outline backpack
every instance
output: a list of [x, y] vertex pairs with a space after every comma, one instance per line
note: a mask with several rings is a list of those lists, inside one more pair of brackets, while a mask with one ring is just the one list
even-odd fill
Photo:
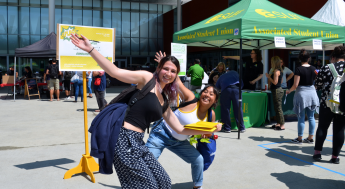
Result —
[[59, 69], [58, 64], [52, 64], [50, 67], [50, 71], [49, 69], [50, 73], [48, 74], [50, 74], [50, 78], [53, 79], [57, 79], [59, 74]]
[[328, 95], [326, 103], [326, 106], [330, 108], [332, 112], [336, 114], [340, 114], [343, 113], [339, 110], [340, 98], [340, 94], [341, 84], [342, 82], [345, 78], [345, 74], [339, 75], [334, 66], [334, 64], [328, 64], [329, 67], [333, 76], [333, 80], [331, 85], [330, 92]]
[[64, 80], [71, 80], [72, 76], [72, 75], [71, 71], [65, 71], [64, 76]]

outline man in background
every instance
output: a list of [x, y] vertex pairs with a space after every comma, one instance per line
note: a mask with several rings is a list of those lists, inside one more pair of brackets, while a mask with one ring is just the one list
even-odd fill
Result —
[[191, 66], [187, 73], [187, 76], [190, 77], [191, 77], [191, 91], [195, 91], [197, 89], [201, 89], [202, 83], [202, 81], [204, 77], [204, 70], [200, 65], [200, 61], [199, 59], [195, 59], [194, 64], [195, 65]]
[[59, 67], [56, 60], [53, 60], [51, 65], [50, 65], [46, 71], [47, 76], [49, 73], [50, 80], [49, 84], [50, 94], [50, 101], [53, 101], [54, 89], [57, 97], [57, 101], [60, 101], [59, 96], [59, 75], [62, 75], [61, 71], [59, 71]]

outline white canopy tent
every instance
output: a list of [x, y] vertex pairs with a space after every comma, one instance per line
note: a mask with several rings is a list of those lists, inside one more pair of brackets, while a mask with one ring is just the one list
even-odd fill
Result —
[[[324, 6], [310, 19], [313, 19], [322, 22], [332, 24], [334, 25], [345, 26], [345, 4], [344, 0], [328, 0]], [[325, 50], [333, 50], [328, 48], [332, 48], [331, 46], [327, 48], [323, 48], [323, 64], [324, 66], [325, 58]], [[335, 46], [339, 46], [337, 45], [332, 45]]]

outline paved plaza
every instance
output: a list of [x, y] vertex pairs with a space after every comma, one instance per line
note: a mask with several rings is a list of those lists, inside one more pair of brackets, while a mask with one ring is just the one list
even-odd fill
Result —
[[[95, 173], [96, 183], [92, 183], [89, 177], [85, 174], [74, 175], [71, 179], [64, 180], [63, 177], [66, 171], [76, 166], [85, 152], [84, 142], [83, 105], [78, 97], [78, 103], [63, 100], [50, 102], [44, 95], [40, 101], [36, 96], [29, 100], [24, 100], [22, 95], [14, 103], [12, 96], [5, 100], [6, 90], [1, 89], [0, 94], [0, 130], [0, 181], [2, 189], [40, 188], [44, 189], [51, 188], [121, 188], [116, 173], [109, 175]], [[324, 188], [335, 189], [345, 188], [345, 148], [341, 152], [339, 165], [328, 163], [331, 158], [332, 140], [332, 131], [330, 127], [322, 155], [323, 161], [314, 163], [312, 157], [314, 145], [306, 144], [299, 145], [290, 143], [290, 140], [297, 137], [297, 123], [296, 118], [289, 118], [284, 131], [273, 131], [270, 124], [259, 128], [250, 128], [237, 139], [238, 132], [226, 133], [216, 133], [220, 136], [217, 142], [217, 151], [214, 163], [204, 174], [204, 189], [228, 188], [241, 189], [291, 188], [312, 189]], [[193, 185], [190, 166], [170, 151], [165, 150], [159, 160], [170, 176], [173, 184], [172, 189], [191, 189]], [[88, 108], [88, 120], [89, 126], [95, 116], [93, 112], [97, 107], [96, 98], [87, 98]], [[106, 99], [108, 102], [117, 95], [124, 87], [107, 89]], [[306, 123], [305, 138], [308, 132], [308, 123]], [[147, 133], [144, 140], [148, 138]]]

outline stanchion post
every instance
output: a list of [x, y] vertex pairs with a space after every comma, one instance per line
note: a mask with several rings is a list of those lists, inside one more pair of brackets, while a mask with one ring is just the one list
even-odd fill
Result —
[[[242, 98], [242, 72], [243, 68], [242, 57], [242, 38], [240, 38], [240, 66], [239, 73], [240, 71], [239, 76], [239, 97], [238, 101], [240, 109], [238, 112], [238, 119], [239, 121], [241, 117]], [[238, 132], [238, 139], [240, 139], [240, 122], [237, 122]]]
[[96, 162], [92, 156], [91, 158], [89, 151], [88, 132], [87, 108], [87, 96], [86, 98], [87, 90], [86, 73], [84, 70], [83, 75], [83, 93], [84, 119], [84, 126], [85, 146], [85, 154], [81, 155], [83, 156], [78, 166], [67, 171], [64, 176], [64, 179], [68, 179], [72, 177], [72, 175], [84, 172], [88, 174], [91, 178], [91, 182], [95, 183], [95, 178], [93, 174], [93, 172], [99, 171], [99, 166]]

